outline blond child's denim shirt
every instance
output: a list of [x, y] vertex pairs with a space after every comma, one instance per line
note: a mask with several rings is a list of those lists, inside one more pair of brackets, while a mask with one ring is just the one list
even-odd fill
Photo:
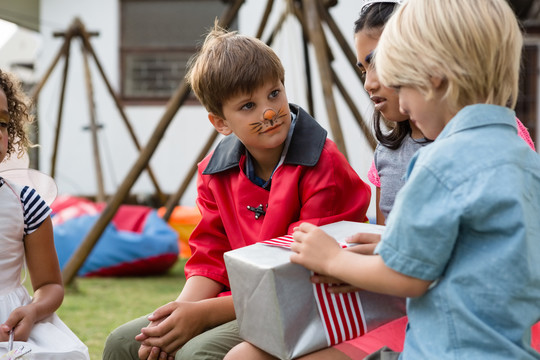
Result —
[[419, 150], [412, 159], [407, 172], [407, 182], [398, 194], [381, 241], [376, 250], [389, 267], [408, 276], [433, 281], [429, 290], [422, 296], [408, 299], [407, 308], [409, 322], [402, 359], [540, 359], [540, 355], [530, 348], [530, 326], [540, 319], [540, 157], [517, 134], [514, 111], [503, 107], [482, 104], [465, 107], [447, 124], [434, 143]]

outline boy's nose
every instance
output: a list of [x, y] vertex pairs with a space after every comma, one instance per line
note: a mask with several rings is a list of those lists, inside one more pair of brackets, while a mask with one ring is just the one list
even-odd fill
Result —
[[269, 121], [274, 119], [276, 115], [276, 112], [272, 109], [268, 109], [264, 111], [263, 116], [264, 120], [268, 120]]

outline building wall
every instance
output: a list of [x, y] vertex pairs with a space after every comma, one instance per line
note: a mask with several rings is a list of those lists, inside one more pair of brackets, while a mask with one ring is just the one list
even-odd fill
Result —
[[[80, 44], [78, 40], [72, 42], [68, 76], [63, 111], [55, 177], [61, 194], [94, 195], [97, 189], [90, 132], [83, 129], [90, 121]], [[91, 42], [114, 89], [119, 89], [119, 3], [115, 0], [41, 0], [41, 29], [43, 44], [37, 60], [37, 74], [40, 79], [61, 47], [64, 39], [52, 36], [54, 31], [66, 31], [76, 17], [80, 18], [88, 31], [99, 31], [99, 36], [92, 38]], [[176, 115], [151, 160], [151, 166], [163, 191], [167, 193], [174, 193], [187, 173], [199, 151], [213, 130], [202, 106], [184, 105]], [[116, 108], [97, 70], [91, 60], [92, 78], [97, 119], [105, 127], [98, 133], [106, 192], [111, 195], [124, 178], [138, 157], [138, 153]], [[284, 23], [280, 34], [273, 43], [273, 47], [281, 58], [286, 69], [286, 88], [290, 101], [306, 107], [305, 90], [305, 70], [302, 59], [300, 28], [293, 18]], [[40, 94], [39, 101], [39, 117], [41, 153], [40, 158], [40, 168], [45, 172], [50, 172], [55, 130], [58, 116], [63, 65], [63, 60], [57, 66]], [[372, 161], [372, 152], [346, 105], [335, 88], [335, 96], [350, 161], [363, 180], [368, 182], [366, 174]], [[334, 40], [330, 36], [330, 42], [335, 58], [334, 67], [348, 87], [351, 96], [357, 100], [357, 106], [365, 118], [370, 119], [372, 107], [351, 67], [346, 61]], [[165, 110], [165, 106], [127, 106], [125, 110], [141, 144], [146, 143]], [[343, 0], [330, 11], [353, 48], [352, 27], [358, 12], [358, 2], [349, 0]], [[240, 11], [239, 20], [239, 32], [255, 35], [266, 1], [247, 0]], [[318, 76], [314, 76], [315, 117], [330, 132], [320, 84]], [[133, 187], [132, 194], [146, 195], [155, 191], [145, 171]], [[193, 205], [195, 200], [194, 178], [181, 202], [186, 205]], [[268, 30], [279, 16], [286, 2], [276, 2]], [[312, 71], [317, 75], [316, 58], [311, 53]], [[370, 209], [370, 216], [374, 216], [374, 205]]]
[[28, 83], [32, 83], [36, 80], [32, 67], [41, 48], [41, 37], [38, 33], [16, 25], [12, 24], [6, 28], [4, 24], [1, 31], [7, 30], [6, 33], [2, 33], [2, 42], [0, 45], [0, 68], [15, 73], [21, 81]]

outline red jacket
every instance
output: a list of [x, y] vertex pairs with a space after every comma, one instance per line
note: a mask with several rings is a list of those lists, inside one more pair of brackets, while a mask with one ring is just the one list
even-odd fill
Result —
[[[332, 141], [326, 138], [327, 132], [309, 115], [299, 107], [291, 105], [291, 111], [297, 114], [296, 123], [284, 163], [275, 170], [269, 191], [252, 183], [244, 173], [246, 159], [244, 145], [233, 135], [227, 136], [219, 143], [214, 152], [206, 157], [198, 166], [197, 192], [197, 205], [203, 217], [192, 233], [189, 241], [192, 253], [185, 267], [186, 278], [196, 275], [210, 278], [230, 287], [223, 258], [224, 252], [278, 236], [292, 233], [294, 227], [304, 222], [322, 225], [342, 220], [357, 221], [367, 221], [366, 214], [369, 205], [371, 192], [370, 187], [362, 181]], [[247, 207], [255, 208], [260, 205], [265, 212], [256, 219], [256, 214]]]

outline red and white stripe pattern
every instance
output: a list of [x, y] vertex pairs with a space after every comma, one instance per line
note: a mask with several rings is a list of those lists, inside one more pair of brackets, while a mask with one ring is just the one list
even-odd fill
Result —
[[[281, 247], [290, 248], [292, 243], [294, 242], [292, 233], [291, 235], [286, 235], [267, 240], [262, 241], [260, 242], [266, 245]], [[341, 248], [345, 248], [348, 246], [345, 244], [340, 243]]]
[[328, 345], [332, 346], [365, 334], [366, 328], [365, 318], [358, 292], [350, 293], [338, 293], [340, 294], [329, 293], [327, 289], [333, 285], [330, 284], [313, 284], [314, 291], [320, 315], [325, 328]]
[[[328, 292], [328, 288], [333, 284], [313, 284], [314, 295], [325, 330], [328, 344], [330, 346], [352, 339], [365, 334], [366, 328], [365, 318], [358, 292], [333, 294]], [[266, 245], [290, 248], [293, 241], [293, 235], [286, 235], [261, 242]], [[340, 244], [344, 249], [346, 244]]]
[[290, 235], [286, 235], [279, 237], [267, 240], [262, 241], [263, 244], [271, 246], [290, 248], [292, 243], [294, 242], [292, 234]]

